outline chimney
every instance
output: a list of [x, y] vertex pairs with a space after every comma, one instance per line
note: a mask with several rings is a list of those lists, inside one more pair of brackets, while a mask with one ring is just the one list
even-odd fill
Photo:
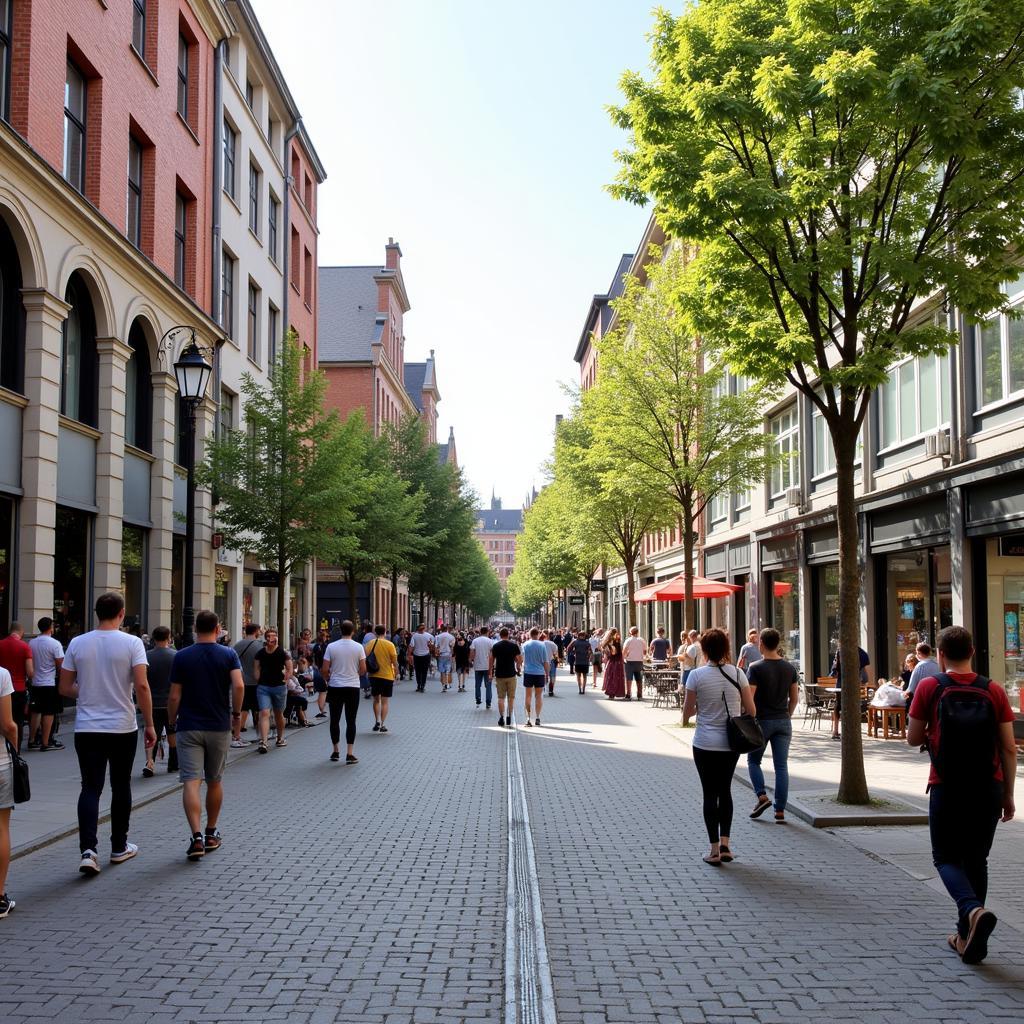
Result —
[[386, 252], [386, 267], [387, 269], [396, 271], [400, 269], [400, 264], [402, 253], [399, 245], [394, 241], [393, 237], [389, 237], [388, 242], [385, 248]]

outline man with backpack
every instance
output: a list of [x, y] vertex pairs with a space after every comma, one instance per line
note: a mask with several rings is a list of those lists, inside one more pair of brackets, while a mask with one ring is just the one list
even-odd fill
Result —
[[943, 629], [938, 636], [939, 674], [919, 681], [911, 704], [908, 743], [927, 747], [931, 762], [928, 784], [930, 832], [934, 865], [958, 909], [957, 931], [947, 937], [947, 943], [967, 964], [979, 964], [987, 955], [987, 941], [998, 920], [984, 905], [988, 879], [987, 860], [998, 822], [1013, 819], [1016, 751], [1013, 735], [1014, 715], [1003, 687], [972, 671], [971, 663], [974, 652], [971, 634], [959, 625]]

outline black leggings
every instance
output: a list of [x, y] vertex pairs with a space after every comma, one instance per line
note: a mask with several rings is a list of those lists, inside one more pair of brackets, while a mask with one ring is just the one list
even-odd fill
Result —
[[731, 795], [731, 785], [739, 754], [732, 751], [709, 750], [693, 747], [694, 760], [703, 789], [703, 815], [710, 843], [718, 843], [721, 835], [730, 835], [733, 812], [733, 803]]
[[431, 662], [431, 656], [429, 655], [414, 655], [414, 665], [417, 687], [421, 690], [425, 689], [426, 684]]
[[77, 732], [74, 738], [81, 776], [81, 791], [78, 803], [78, 814], [81, 851], [97, 850], [97, 837], [99, 804], [109, 766], [111, 789], [111, 838], [112, 852], [122, 852], [126, 846], [132, 804], [131, 785], [131, 773], [136, 753], [138, 734], [137, 730], [127, 733]]
[[346, 743], [350, 745], [354, 743], [356, 735], [356, 717], [360, 704], [361, 688], [353, 686], [329, 687], [327, 694], [327, 701], [330, 713], [330, 734], [332, 742], [337, 745], [340, 741], [340, 718], [344, 709], [346, 721]]

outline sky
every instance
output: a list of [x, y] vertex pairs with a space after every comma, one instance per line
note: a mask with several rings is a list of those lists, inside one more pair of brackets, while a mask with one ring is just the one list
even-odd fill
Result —
[[251, 0], [328, 174], [319, 194], [320, 265], [383, 263], [387, 238], [399, 241], [411, 309], [405, 318], [406, 360], [423, 360], [433, 348], [440, 395], [438, 439], [443, 442], [454, 427], [458, 458], [470, 484], [486, 505], [493, 490], [506, 508], [519, 507], [532, 487], [544, 484], [543, 463], [550, 457], [556, 414], [568, 411], [564, 386], [579, 382], [573, 357], [593, 294], [606, 292], [622, 253], [636, 250], [649, 211], [612, 199], [603, 188], [616, 177], [614, 151], [627, 141], [605, 109], [620, 99], [618, 83], [623, 70], [647, 70], [653, 0], [525, 0], [503, 5], [464, 0], [390, 0], [386, 4], [325, 0]]

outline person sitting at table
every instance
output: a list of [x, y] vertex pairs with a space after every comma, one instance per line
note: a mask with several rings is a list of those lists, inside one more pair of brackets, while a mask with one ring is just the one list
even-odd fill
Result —
[[885, 680], [878, 687], [870, 703], [871, 707], [879, 708], [883, 707], [906, 708], [906, 694], [896, 680]]
[[904, 691], [907, 689], [914, 669], [918, 663], [917, 655], [912, 652], [907, 654], [904, 663], [903, 671], [899, 674], [903, 685], [902, 687]]

